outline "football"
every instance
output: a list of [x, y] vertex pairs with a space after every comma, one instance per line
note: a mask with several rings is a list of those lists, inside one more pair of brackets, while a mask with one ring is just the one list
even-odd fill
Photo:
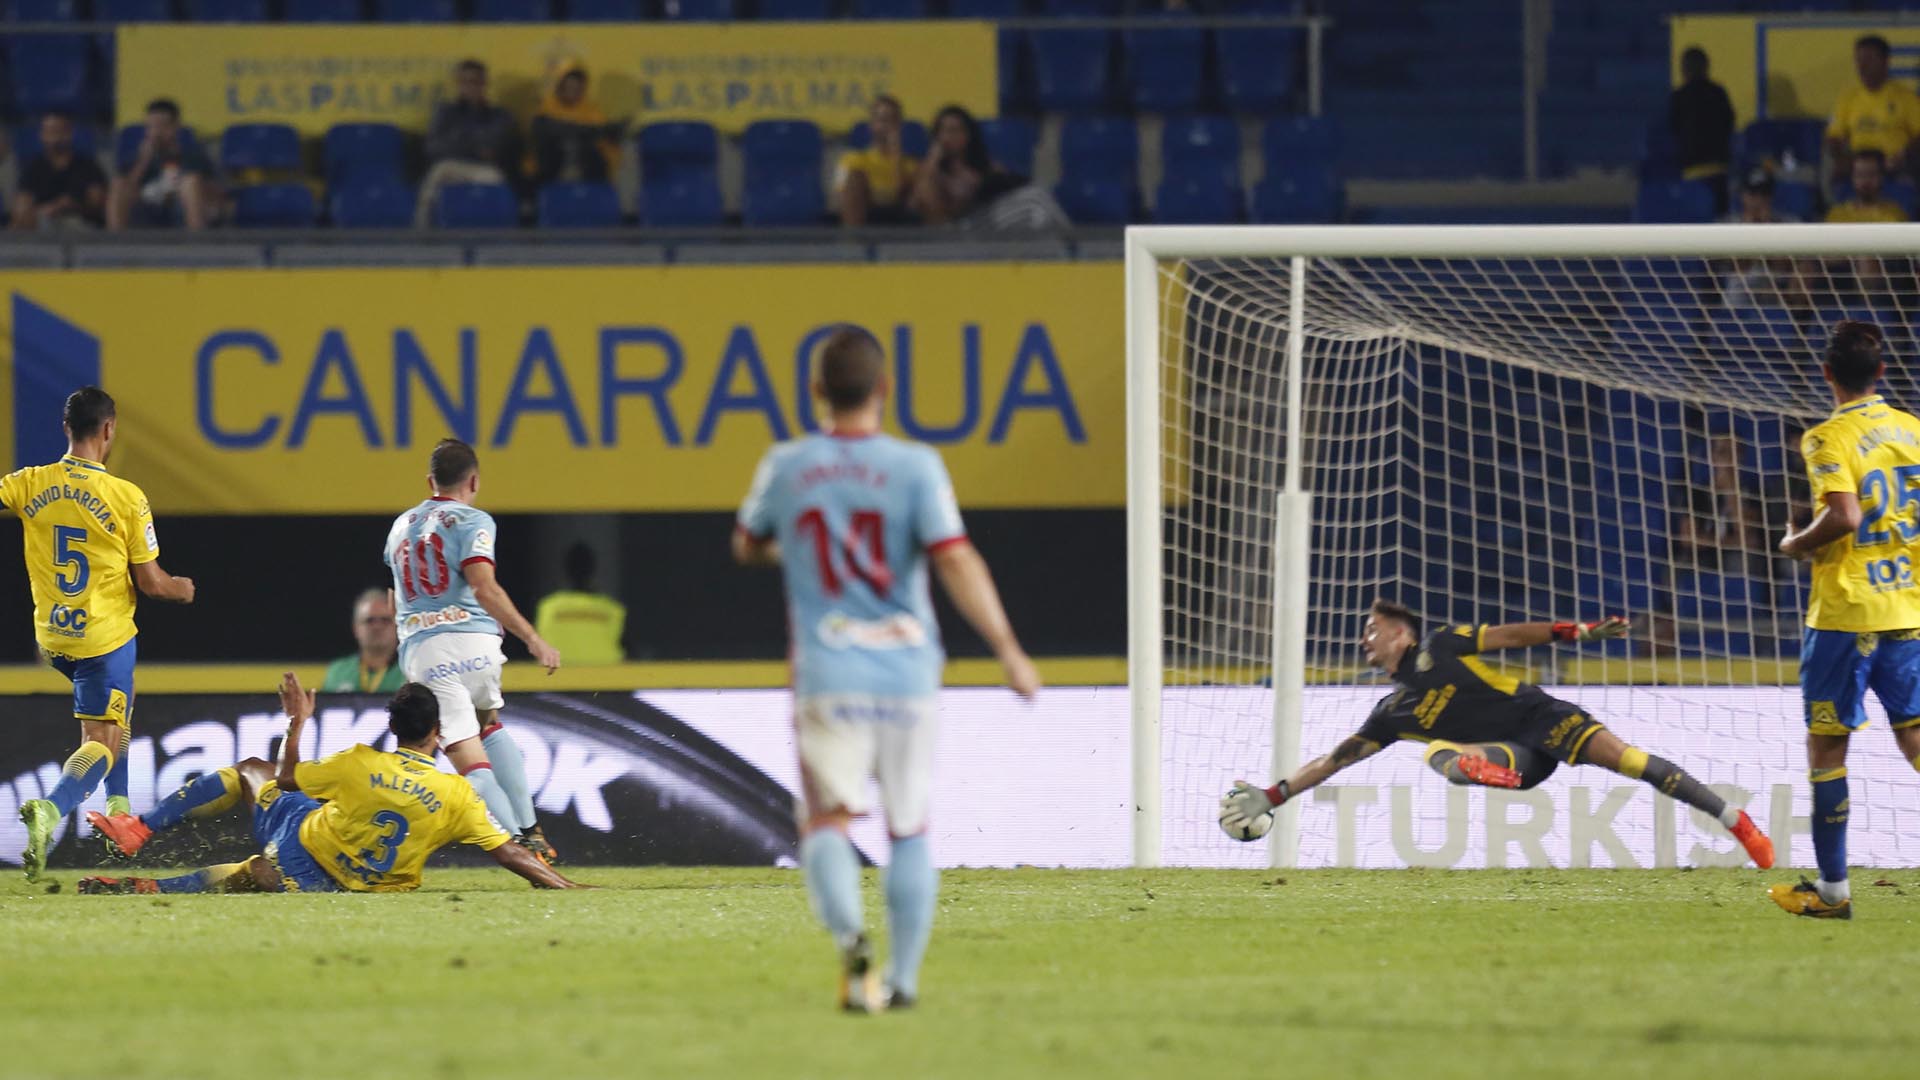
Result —
[[1274, 824], [1274, 815], [1272, 809], [1251, 819], [1244, 818], [1232, 810], [1223, 808], [1219, 818], [1220, 826], [1227, 836], [1237, 841], [1250, 842], [1263, 838], [1268, 834]]

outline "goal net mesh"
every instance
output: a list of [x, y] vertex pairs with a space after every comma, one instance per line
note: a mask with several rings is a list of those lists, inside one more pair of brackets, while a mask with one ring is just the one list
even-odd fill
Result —
[[[1302, 761], [1356, 729], [1387, 684], [1365, 668], [1357, 643], [1370, 602], [1381, 596], [1411, 605], [1429, 626], [1631, 616], [1629, 641], [1501, 654], [1507, 670], [1583, 705], [1631, 742], [1676, 760], [1748, 807], [1799, 864], [1810, 864], [1797, 665], [1808, 574], [1774, 549], [1785, 527], [1812, 515], [1799, 437], [1834, 408], [1818, 362], [1828, 330], [1843, 318], [1871, 319], [1887, 330], [1892, 364], [1883, 388], [1894, 405], [1920, 405], [1911, 374], [1912, 266], [1905, 259], [1529, 258], [1314, 258], [1305, 261], [1303, 487], [1313, 496]], [[1159, 262], [1164, 661], [1162, 856], [1170, 865], [1265, 865], [1265, 845], [1231, 843], [1214, 826], [1219, 794], [1236, 777], [1268, 782], [1271, 740], [1275, 513], [1285, 465], [1290, 259], [1213, 258]], [[1733, 844], [1714, 825], [1598, 769], [1564, 769], [1538, 791], [1512, 794], [1448, 788], [1404, 745], [1353, 768], [1301, 802], [1301, 865], [1684, 865], [1734, 862]], [[1920, 863], [1920, 779], [1876, 736], [1854, 756], [1853, 857], [1872, 866]]]

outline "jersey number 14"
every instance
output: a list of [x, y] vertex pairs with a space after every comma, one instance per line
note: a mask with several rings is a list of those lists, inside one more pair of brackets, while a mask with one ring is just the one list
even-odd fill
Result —
[[[795, 533], [812, 542], [818, 575], [823, 590], [829, 598], [843, 594], [845, 579], [850, 577], [865, 583], [878, 597], [885, 598], [890, 591], [893, 580], [885, 555], [885, 526], [883, 513], [873, 510], [854, 511], [851, 516], [849, 533], [836, 548], [824, 512], [816, 507], [805, 511], [795, 520]], [[845, 574], [837, 564], [844, 564]]]

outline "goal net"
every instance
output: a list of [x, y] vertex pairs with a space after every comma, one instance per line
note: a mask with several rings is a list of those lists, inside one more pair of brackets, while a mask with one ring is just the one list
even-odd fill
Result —
[[[1215, 826], [1218, 797], [1236, 777], [1266, 783], [1357, 729], [1388, 683], [1366, 668], [1356, 641], [1375, 597], [1406, 602], [1433, 625], [1631, 616], [1629, 641], [1499, 654], [1506, 670], [1580, 704], [1632, 742], [1677, 761], [1748, 809], [1793, 864], [1812, 865], [1797, 666], [1808, 574], [1774, 548], [1788, 524], [1812, 516], [1799, 436], [1834, 409], [1818, 360], [1830, 327], [1846, 317], [1875, 321], [1888, 333], [1891, 363], [1884, 390], [1895, 406], [1918, 407], [1914, 259], [1920, 226], [1402, 229], [1137, 229], [1129, 232], [1131, 621], [1137, 861], [1147, 865], [1560, 866], [1738, 865], [1739, 850], [1716, 825], [1636, 784], [1595, 769], [1565, 769], [1530, 793], [1452, 788], [1424, 768], [1418, 748], [1394, 747], [1290, 805], [1269, 845], [1232, 843]], [[1920, 864], [1920, 778], [1874, 733], [1852, 755], [1852, 858], [1867, 865]]]

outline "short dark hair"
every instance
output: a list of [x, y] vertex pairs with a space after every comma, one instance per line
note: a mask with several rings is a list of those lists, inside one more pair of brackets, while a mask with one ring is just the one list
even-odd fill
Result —
[[898, 98], [891, 94], [882, 94], [875, 96], [872, 105], [890, 105], [896, 113], [904, 115], [904, 109]]
[[821, 379], [828, 404], [835, 409], [853, 409], [865, 404], [872, 396], [883, 373], [883, 354], [879, 344], [870, 333], [858, 327], [844, 326], [832, 333], [827, 339], [821, 353]]
[[116, 406], [113, 398], [99, 387], [89, 385], [74, 391], [66, 400], [63, 412], [63, 421], [71, 438], [82, 439], [91, 437], [99, 433], [106, 421], [116, 418]]
[[484, 77], [488, 72], [487, 64], [476, 58], [467, 58], [458, 62], [454, 68], [456, 75], [468, 72], [474, 72]]
[[1891, 51], [1890, 44], [1886, 38], [1877, 34], [1868, 34], [1857, 39], [1854, 45], [1856, 51], [1861, 48], [1871, 48], [1879, 52], [1883, 59], [1889, 58]]
[[393, 695], [387, 706], [390, 731], [401, 744], [418, 744], [438, 730], [440, 721], [438, 701], [431, 689], [421, 683], [409, 682]]
[[1877, 148], [1865, 148], [1853, 152], [1853, 160], [1868, 160], [1874, 162], [1884, 174], [1887, 167], [1887, 160], [1884, 151]]
[[1833, 329], [1825, 353], [1825, 366], [1839, 386], [1850, 392], [1859, 393], [1870, 389], [1882, 374], [1885, 361], [1885, 342], [1883, 333], [1875, 324], [1863, 321], [1849, 320], [1840, 323]]
[[179, 121], [181, 117], [181, 111], [179, 106], [173, 99], [163, 97], [151, 100], [144, 109], [144, 114], [159, 112], [167, 114], [173, 121]]
[[435, 486], [443, 491], [461, 484], [467, 477], [478, 469], [477, 453], [468, 443], [454, 438], [443, 438], [435, 447], [430, 456], [430, 475]]
[[1420, 618], [1410, 607], [1384, 598], [1378, 598], [1371, 604], [1370, 613], [1377, 619], [1390, 619], [1403, 623], [1415, 637], [1419, 636], [1421, 628]]
[[1691, 46], [1684, 50], [1681, 56], [1681, 63], [1683, 71], [1697, 68], [1704, 73], [1709, 67], [1709, 57], [1705, 50], [1698, 46]]
[[64, 109], [49, 109], [42, 113], [41, 119], [44, 123], [45, 119], [60, 119], [71, 126], [75, 125], [75, 119], [73, 113]]

